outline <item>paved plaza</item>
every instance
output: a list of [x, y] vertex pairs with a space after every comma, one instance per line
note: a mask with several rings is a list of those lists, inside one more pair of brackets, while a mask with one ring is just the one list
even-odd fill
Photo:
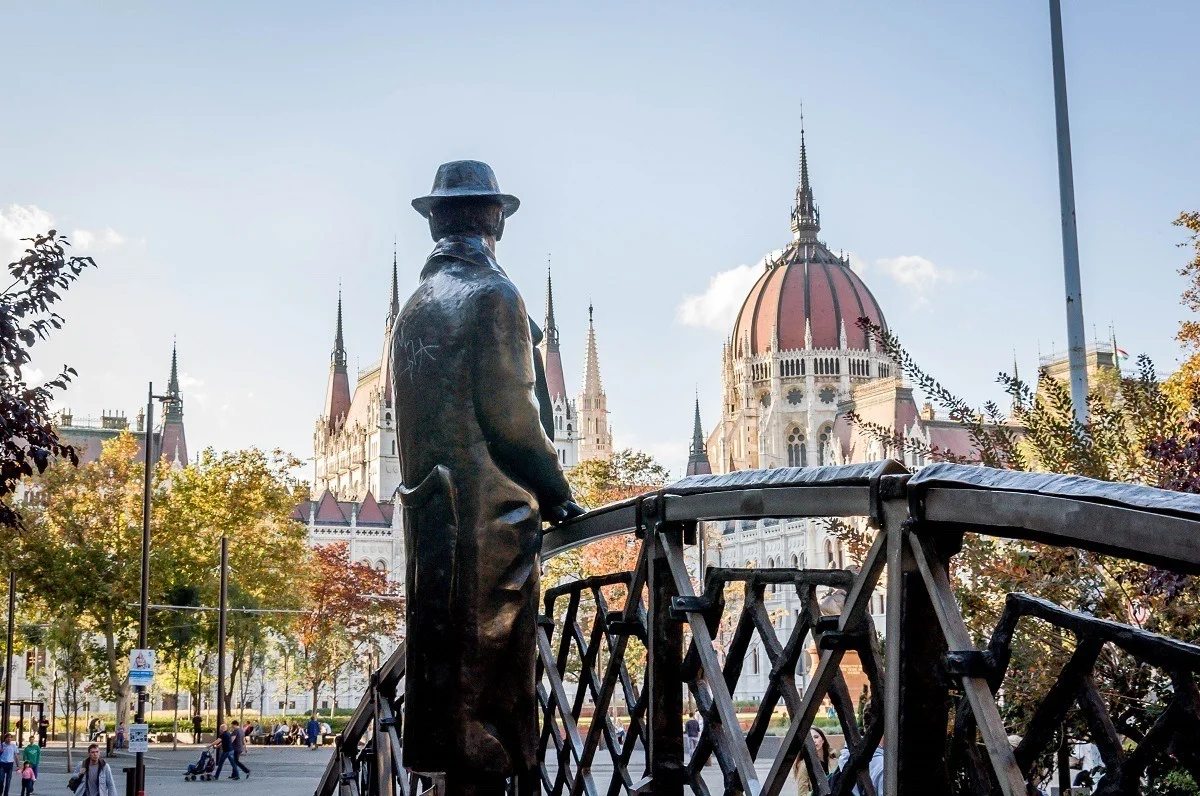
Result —
[[[253, 773], [249, 779], [229, 781], [227, 766], [219, 782], [186, 782], [181, 773], [200, 756], [200, 746], [181, 745], [179, 749], [157, 748], [147, 754], [147, 796], [198, 796], [211, 791], [231, 793], [241, 789], [259, 796], [307, 796], [313, 792], [329, 758], [331, 747], [313, 751], [298, 747], [252, 747], [244, 760]], [[66, 794], [67, 773], [65, 749], [57, 744], [44, 752], [35, 794]], [[121, 753], [111, 758], [119, 796], [126, 796], [123, 767], [133, 766], [133, 755]], [[603, 756], [598, 758], [593, 770], [597, 782], [603, 791], [610, 780], [612, 769]], [[714, 763], [705, 770], [705, 779], [711, 792], [721, 792], [722, 784], [719, 768]], [[788, 796], [795, 796], [795, 784], [789, 781], [783, 792]], [[764, 777], [770, 766], [764, 762], [759, 768], [760, 777]], [[642, 754], [634, 754], [635, 769], [641, 765]], [[14, 783], [10, 796], [19, 795], [19, 783]], [[77, 764], [85, 750], [85, 745], [73, 759]]]
[[[198, 796], [213, 791], [228, 793], [241, 789], [259, 796], [307, 796], [312, 793], [331, 753], [331, 747], [313, 751], [300, 747], [252, 747], [243, 760], [253, 773], [249, 779], [230, 782], [227, 763], [220, 782], [183, 781], [183, 771], [199, 757], [201, 746], [183, 745], [173, 751], [168, 744], [165, 748], [154, 748], [146, 755], [147, 771], [147, 796]], [[53, 745], [44, 752], [34, 793], [58, 796], [67, 793], [66, 753], [62, 745]], [[119, 796], [126, 796], [123, 767], [133, 767], [134, 755], [122, 753], [108, 759], [113, 766]], [[86, 751], [86, 746], [80, 746], [72, 756], [76, 766]], [[15, 782], [9, 796], [19, 796], [19, 782]]]

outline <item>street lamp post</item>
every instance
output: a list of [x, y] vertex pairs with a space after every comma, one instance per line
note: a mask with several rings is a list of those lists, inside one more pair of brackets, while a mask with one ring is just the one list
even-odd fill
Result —
[[1087, 401], [1088, 383], [1077, 230], [1063, 44], [1060, 0], [1049, 0], [1055, 107], [1065, 292], [1066, 304], [1070, 392], [1076, 423], [1086, 424], [1088, 418]]
[[226, 652], [227, 618], [228, 562], [228, 537], [223, 534], [221, 538], [220, 553], [220, 572], [218, 638], [217, 713], [216, 726], [219, 735], [221, 726], [225, 720], [225, 685], [226, 671], [225, 658]]
[[[144, 473], [140, 606], [138, 643], [140, 649], [146, 649], [148, 642], [149, 581], [151, 526], [151, 497], [152, 471], [154, 459], [153, 430], [153, 412], [155, 399], [168, 403], [174, 400], [171, 396], [156, 396], [153, 392], [153, 385], [149, 382], [144, 433]], [[145, 796], [145, 765], [143, 752], [137, 751], [135, 761], [135, 777], [137, 796]], [[145, 706], [147, 699], [147, 690], [145, 685], [136, 685], [137, 698], [136, 723], [141, 724], [145, 723]]]
[[16, 580], [15, 569], [10, 569], [7, 620], [7, 633], [4, 676], [5, 680], [3, 715], [0, 721], [0, 736], [9, 732], [10, 719], [9, 715], [11, 702], [12, 684], [12, 662], [14, 637]]

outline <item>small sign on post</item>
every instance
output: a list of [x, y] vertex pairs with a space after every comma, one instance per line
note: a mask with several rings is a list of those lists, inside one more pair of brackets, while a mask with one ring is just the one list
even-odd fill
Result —
[[130, 652], [129, 675], [128, 681], [130, 685], [150, 687], [153, 683], [154, 677], [155, 651], [148, 649], [135, 649]]
[[129, 724], [128, 741], [128, 751], [135, 753], [144, 753], [148, 751], [148, 739], [149, 729], [148, 724], [142, 723]]

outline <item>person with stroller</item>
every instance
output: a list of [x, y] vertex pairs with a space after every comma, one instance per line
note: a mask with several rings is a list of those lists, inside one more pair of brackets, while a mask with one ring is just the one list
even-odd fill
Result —
[[195, 781], [198, 777], [206, 781], [211, 778], [211, 773], [215, 767], [212, 753], [208, 747], [201, 751], [200, 759], [195, 763], [188, 765], [184, 773], [184, 780]]

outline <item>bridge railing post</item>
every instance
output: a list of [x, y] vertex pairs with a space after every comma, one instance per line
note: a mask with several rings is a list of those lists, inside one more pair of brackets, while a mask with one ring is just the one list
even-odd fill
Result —
[[647, 767], [654, 796], [683, 796], [685, 780], [683, 732], [683, 622], [671, 615], [671, 599], [678, 594], [661, 534], [682, 540], [683, 523], [667, 523], [662, 521], [662, 496], [652, 496], [643, 503], [643, 516], [647, 523], [646, 535], [649, 596], [648, 627], [649, 747], [647, 754]]

